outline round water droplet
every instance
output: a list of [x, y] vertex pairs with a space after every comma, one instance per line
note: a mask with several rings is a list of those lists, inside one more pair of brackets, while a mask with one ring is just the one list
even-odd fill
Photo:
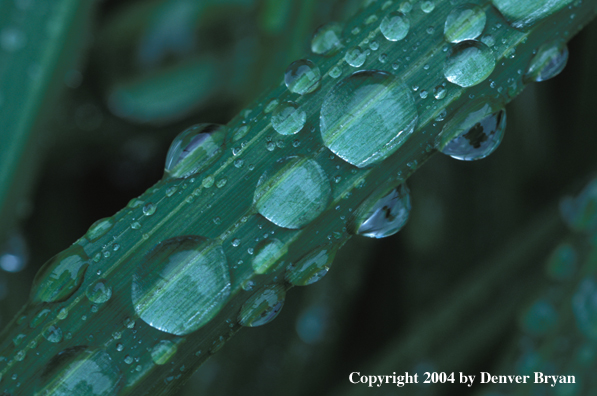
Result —
[[77, 245], [72, 245], [71, 247], [55, 256], [45, 263], [43, 267], [39, 270], [34, 279], [31, 294], [31, 302], [50, 302], [63, 301], [70, 297], [81, 285], [86, 270], [88, 266], [89, 258], [81, 246]]
[[465, 4], [457, 7], [452, 10], [446, 19], [444, 30], [444, 37], [449, 42], [456, 43], [477, 38], [482, 33], [486, 23], [486, 15], [483, 9], [476, 5], [472, 4]]
[[146, 323], [155, 328], [176, 335], [183, 335], [195, 331], [207, 323], [218, 313], [228, 300], [230, 293], [230, 276], [226, 257], [221, 247], [207, 238], [196, 236], [186, 236], [169, 239], [160, 243], [144, 256], [133, 275], [132, 300], [136, 312]]
[[540, 20], [545, 18], [572, 3], [576, 0], [527, 0], [523, 1], [511, 0], [492, 0], [493, 4], [513, 27], [521, 29], [529, 27]]
[[63, 336], [62, 330], [60, 328], [53, 325], [50, 325], [44, 329], [42, 333], [44, 338], [48, 341], [52, 343], [58, 343], [62, 340]]
[[286, 245], [277, 239], [267, 239], [260, 242], [254, 249], [254, 255], [252, 259], [252, 266], [254, 271], [258, 274], [265, 274], [270, 272], [275, 269], [280, 262], [280, 259], [287, 253], [287, 249]]
[[285, 298], [285, 291], [283, 286], [277, 284], [264, 287], [251, 296], [242, 306], [238, 319], [239, 323], [243, 326], [254, 327], [263, 325], [272, 321], [280, 312], [283, 306]]
[[321, 74], [319, 68], [311, 61], [307, 59], [301, 59], [290, 64], [286, 70], [284, 77], [284, 81], [290, 92], [296, 93], [302, 95], [310, 93], [316, 90], [319, 86], [321, 79]]
[[45, 367], [41, 374], [37, 387], [37, 395], [68, 396], [109, 396], [117, 394], [121, 387], [122, 382], [122, 374], [109, 355], [105, 351], [88, 349], [82, 346], [64, 350], [53, 357]]
[[503, 138], [506, 125], [506, 114], [505, 109], [495, 111], [490, 103], [479, 103], [470, 108], [461, 110], [456, 116], [445, 125], [438, 137], [438, 143], [436, 147], [444, 154], [448, 155], [456, 159], [470, 161], [485, 158], [496, 150]]
[[154, 214], [157, 208], [153, 203], [147, 203], [143, 208], [142, 210], [144, 215], [146, 216], [150, 216]]
[[577, 325], [582, 334], [583, 334], [591, 341], [597, 341], [597, 284], [593, 278], [589, 277], [582, 280], [576, 292], [572, 298], [572, 309], [575, 316]]
[[447, 89], [444, 86], [440, 85], [434, 88], [434, 97], [438, 100], [444, 99], [447, 93]]
[[386, 39], [390, 41], [398, 41], [404, 39], [408, 34], [410, 27], [410, 22], [408, 18], [403, 13], [399, 12], [393, 12], [383, 18], [380, 24], [380, 30]]
[[524, 311], [521, 320], [521, 328], [527, 333], [534, 336], [541, 336], [547, 334], [555, 328], [558, 322], [559, 316], [557, 312], [551, 303], [544, 299], [539, 299]]
[[356, 234], [372, 238], [384, 238], [396, 234], [407, 222], [411, 208], [410, 192], [405, 184], [402, 184], [388, 192], [387, 191], [380, 194], [375, 194], [362, 204], [356, 212], [355, 225]]
[[112, 228], [114, 224], [112, 218], [105, 218], [97, 221], [91, 225], [85, 236], [90, 242], [94, 242], [104, 235]]
[[561, 41], [554, 42], [550, 42], [542, 45], [532, 59], [529, 67], [525, 75], [525, 80], [538, 82], [547, 80], [556, 76], [562, 72], [566, 65], [568, 60], [568, 49], [566, 43]]
[[178, 178], [185, 178], [197, 173], [213, 163], [224, 153], [224, 143], [226, 132], [226, 127], [215, 124], [197, 124], [187, 129], [178, 135], [172, 142], [167, 155], [165, 166], [165, 173], [171, 177]]
[[562, 243], [556, 247], [548, 259], [546, 269], [548, 277], [554, 280], [561, 281], [572, 279], [575, 273], [576, 273], [578, 257], [576, 250], [570, 243]]
[[337, 250], [337, 246], [327, 246], [318, 248], [304, 256], [294, 264], [291, 264], [287, 269], [285, 279], [292, 284], [296, 286], [305, 286], [317, 282], [327, 274], [335, 256]]
[[331, 196], [331, 187], [326, 173], [315, 160], [299, 157], [293, 157], [278, 163], [271, 169], [265, 172], [259, 180], [254, 195], [254, 202], [258, 212], [273, 223], [281, 227], [293, 229], [298, 229], [309, 223], [321, 214], [327, 206]]
[[361, 168], [384, 160], [396, 151], [414, 131], [418, 116], [411, 91], [398, 79], [388, 73], [377, 71], [361, 71], [353, 74], [337, 84], [324, 99], [320, 116], [320, 128], [324, 143], [330, 150], [349, 163]]
[[420, 5], [421, 10], [426, 13], [430, 13], [431, 12], [435, 9], [435, 5], [433, 1], [428, 1], [428, 0], [426, 1], [422, 1]]
[[37, 314], [32, 318], [30, 323], [29, 326], [31, 328], [35, 328], [45, 321], [48, 316], [51, 312], [51, 310], [47, 308], [44, 308]]
[[271, 118], [272, 125], [275, 131], [283, 135], [290, 135], [298, 133], [304, 126], [306, 121], [306, 113], [294, 102], [287, 101], [280, 104], [274, 111]]
[[160, 365], [164, 365], [176, 354], [177, 350], [177, 345], [173, 342], [169, 340], [162, 340], [152, 348], [151, 353], [151, 357], [155, 364]]
[[318, 28], [314, 34], [311, 43], [311, 48], [312, 52], [319, 55], [330, 56], [338, 52], [342, 47], [341, 39], [342, 25], [335, 23], [329, 23]]
[[365, 63], [367, 56], [366, 52], [365, 52], [358, 47], [351, 47], [346, 51], [344, 59], [350, 66], [355, 67], [360, 67]]
[[112, 288], [106, 285], [106, 281], [103, 279], [98, 279], [89, 286], [86, 291], [86, 295], [91, 302], [94, 303], [99, 304], [107, 302], [111, 298], [112, 292]]
[[468, 87], [476, 85], [480, 83], [489, 77], [495, 68], [495, 58], [491, 49], [481, 42], [473, 41], [464, 41], [454, 46], [444, 65], [444, 74], [447, 80], [462, 87]]

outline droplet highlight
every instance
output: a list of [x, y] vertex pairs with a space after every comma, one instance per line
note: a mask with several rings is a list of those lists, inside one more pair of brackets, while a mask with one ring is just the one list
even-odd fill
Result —
[[288, 266], [287, 271], [285, 275], [285, 279], [292, 284], [296, 286], [304, 286], [312, 284], [318, 281], [326, 275], [334, 259], [337, 250], [337, 246], [325, 246], [316, 249], [302, 257], [295, 263]]
[[280, 260], [287, 252], [287, 246], [278, 239], [265, 239], [258, 244], [254, 250], [254, 254], [252, 260], [252, 269], [258, 274], [266, 274], [271, 272], [280, 264]]

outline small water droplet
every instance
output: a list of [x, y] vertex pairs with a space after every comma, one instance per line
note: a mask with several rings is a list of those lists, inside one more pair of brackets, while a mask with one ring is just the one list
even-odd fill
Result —
[[344, 59], [350, 66], [354, 67], [358, 67], [362, 66], [365, 62], [367, 55], [361, 48], [357, 47], [351, 47], [346, 51]]
[[408, 18], [403, 13], [399, 12], [393, 12], [383, 18], [380, 24], [380, 29], [385, 38], [390, 41], [398, 41], [404, 39], [408, 34], [410, 27], [410, 22]]
[[435, 9], [435, 5], [433, 1], [422, 1], [420, 5], [421, 10], [425, 13], [430, 13]]
[[217, 181], [219, 182], [216, 183], [216, 187], [218, 188], [222, 188], [226, 185], [227, 181], [227, 178], [223, 178]]
[[[142, 227], [140, 223], [137, 221], [132, 221], [130, 225], [131, 229], [136, 230], [140, 229]], [[109, 252], [104, 252], [104, 256], [106, 257], [108, 257], [109, 256]], [[108, 253], [108, 255], [106, 256], [106, 253]]]
[[226, 132], [226, 127], [215, 124], [197, 124], [180, 133], [173, 141], [170, 146], [167, 156], [165, 166], [165, 174], [171, 177], [178, 178], [185, 178], [197, 173], [213, 163], [224, 153], [223, 149]]
[[304, 286], [312, 284], [318, 281], [327, 274], [335, 256], [337, 250], [336, 246], [328, 246], [318, 248], [304, 256], [294, 264], [288, 266], [285, 276], [286, 280], [296, 286]]
[[538, 82], [550, 79], [561, 73], [565, 67], [567, 63], [569, 53], [566, 43], [562, 41], [557, 41], [555, 42], [550, 42], [542, 45], [532, 59], [529, 67], [525, 75], [525, 80]]
[[274, 111], [271, 118], [273, 128], [279, 133], [283, 135], [289, 135], [298, 133], [304, 126], [306, 121], [306, 112], [298, 107], [300, 106], [293, 102], [288, 101], [280, 104]]
[[98, 304], [104, 303], [108, 301], [111, 297], [112, 293], [112, 288], [106, 285], [106, 281], [103, 279], [99, 279], [94, 282], [90, 284], [86, 291], [86, 295], [91, 302]]
[[251, 296], [242, 306], [238, 319], [239, 323], [243, 326], [254, 327], [263, 325], [272, 321], [280, 312], [283, 306], [285, 298], [285, 291], [283, 286], [277, 284], [264, 287]]
[[338, 52], [342, 47], [341, 39], [342, 25], [335, 23], [329, 23], [318, 28], [314, 34], [311, 43], [311, 48], [312, 52], [319, 55], [330, 56]]
[[342, 71], [340, 67], [336, 66], [334, 66], [330, 71], [329, 73], [330, 77], [334, 78], [335, 79], [341, 76], [342, 75]]
[[142, 210], [144, 215], [146, 216], [150, 216], [154, 214], [156, 210], [157, 206], [152, 203], [147, 203], [143, 208]]
[[104, 235], [112, 228], [114, 224], [112, 218], [105, 218], [97, 221], [93, 223], [85, 235], [85, 236], [90, 242], [94, 242]]
[[476, 39], [482, 33], [486, 23], [486, 15], [483, 9], [476, 5], [470, 4], [464, 4], [453, 9], [449, 14], [446, 20], [444, 28], [444, 36], [446, 41], [454, 43]]
[[164, 365], [176, 354], [177, 350], [177, 345], [173, 342], [169, 340], [162, 340], [153, 347], [151, 351], [151, 357], [155, 364], [160, 365]]
[[280, 262], [280, 260], [287, 252], [287, 246], [278, 239], [268, 239], [260, 242], [255, 248], [254, 255], [252, 259], [252, 266], [254, 271], [258, 274], [266, 274], [272, 272]]
[[402, 184], [388, 192], [384, 192], [380, 194], [373, 195], [364, 202], [355, 213], [356, 218], [355, 225], [356, 234], [372, 238], [384, 238], [396, 234], [407, 222], [411, 208], [410, 192], [405, 184]]
[[53, 325], [50, 325], [44, 329], [42, 333], [44, 338], [48, 341], [52, 343], [58, 343], [62, 341], [63, 335], [62, 331], [60, 328]]
[[307, 59], [301, 59], [290, 64], [286, 70], [284, 77], [285, 83], [290, 92], [296, 93], [302, 95], [310, 93], [316, 90], [319, 86], [321, 79], [321, 74], [319, 68], [311, 61]]
[[489, 77], [495, 68], [495, 58], [491, 49], [481, 42], [473, 41], [463, 41], [453, 47], [450, 55], [448, 56], [444, 65], [444, 74], [447, 80], [462, 87], [468, 87], [476, 85], [480, 83]]

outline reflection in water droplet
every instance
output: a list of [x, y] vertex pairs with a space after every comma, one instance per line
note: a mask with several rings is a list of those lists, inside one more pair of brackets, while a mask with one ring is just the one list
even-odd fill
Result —
[[93, 223], [87, 232], [85, 236], [91, 243], [95, 241], [104, 235], [112, 228], [114, 224], [112, 218], [105, 218], [97, 221]]
[[321, 75], [319, 68], [311, 61], [307, 59], [301, 59], [290, 64], [286, 70], [284, 77], [285, 83], [290, 92], [296, 93], [302, 95], [310, 93], [316, 90], [319, 86]]
[[84, 346], [65, 349], [53, 357], [45, 367], [41, 374], [37, 388], [37, 395], [67, 396], [110, 396], [118, 393], [122, 380], [122, 374], [107, 353], [101, 350], [91, 350]]
[[489, 77], [495, 68], [495, 58], [491, 49], [481, 42], [473, 41], [464, 41], [454, 46], [444, 65], [444, 74], [447, 80], [462, 87], [468, 87], [476, 85], [480, 83]]
[[31, 302], [53, 302], [66, 300], [80, 287], [86, 270], [88, 266], [89, 258], [81, 246], [77, 245], [72, 245], [71, 247], [55, 256], [45, 263], [43, 267], [39, 270], [34, 279], [31, 294]]
[[272, 169], [265, 172], [261, 177], [257, 185], [254, 196], [254, 203], [259, 213], [278, 226], [293, 229], [298, 229], [309, 223], [321, 214], [327, 206], [331, 196], [331, 186], [326, 174], [319, 164], [315, 160], [299, 157], [293, 157], [285, 161], [280, 162]]
[[53, 325], [50, 325], [44, 329], [42, 333], [44, 338], [48, 341], [52, 343], [58, 343], [62, 340], [63, 334], [61, 329], [60, 328]]
[[165, 169], [166, 174], [175, 178], [185, 178], [191, 175], [199, 172], [217, 160], [223, 153], [223, 148], [226, 132], [226, 127], [215, 124], [197, 124], [185, 130], [176, 137], [171, 144], [166, 158]]
[[405, 184], [402, 184], [381, 197], [377, 196], [369, 198], [358, 210], [358, 216], [355, 223], [356, 234], [372, 238], [384, 238], [396, 234], [407, 222], [411, 208], [410, 192]]
[[162, 340], [154, 346], [151, 352], [151, 357], [155, 364], [159, 365], [163, 365], [167, 363], [177, 352], [177, 345], [173, 342], [169, 340]]
[[275, 269], [280, 262], [280, 260], [287, 252], [287, 246], [278, 239], [267, 239], [260, 242], [254, 249], [254, 255], [252, 259], [252, 266], [254, 271], [258, 274], [265, 274], [270, 272]]
[[444, 33], [445, 39], [449, 42], [456, 43], [467, 40], [472, 40], [481, 35], [486, 23], [486, 15], [483, 9], [476, 5], [470, 4], [464, 4], [453, 9], [447, 17], [444, 28]]
[[285, 298], [285, 291], [283, 286], [277, 284], [264, 287], [251, 296], [242, 307], [238, 319], [239, 323], [243, 326], [254, 327], [263, 325], [272, 321], [280, 312], [283, 306]]
[[556, 12], [566, 6], [573, 3], [574, 0], [527, 0], [523, 1], [513, 0], [492, 0], [493, 4], [513, 27], [520, 29], [524, 29]]
[[358, 167], [365, 167], [384, 160], [396, 151], [414, 131], [418, 116], [412, 93], [400, 80], [388, 73], [377, 71], [361, 71], [353, 74], [340, 82], [332, 89], [324, 100], [320, 116], [320, 127], [324, 144], [342, 159]]
[[107, 286], [105, 279], [99, 279], [88, 286], [86, 291], [86, 295], [91, 302], [98, 304], [107, 302], [111, 298], [112, 292], [111, 287]]
[[318, 28], [314, 33], [311, 44], [311, 49], [313, 53], [326, 56], [330, 56], [338, 52], [342, 47], [341, 39], [342, 25], [335, 23], [329, 23]]
[[400, 12], [393, 12], [383, 18], [380, 24], [380, 30], [386, 39], [390, 41], [398, 41], [404, 39], [407, 35], [409, 31], [410, 27], [410, 21], [405, 15]]
[[318, 248], [304, 256], [294, 264], [289, 265], [286, 272], [285, 279], [292, 284], [296, 286], [305, 286], [317, 282], [327, 274], [335, 256], [337, 250], [337, 246], [327, 246]]
[[489, 103], [485, 103], [478, 109], [474, 110], [464, 109], [445, 125], [438, 137], [438, 148], [442, 153], [450, 156], [456, 159], [470, 161], [485, 158], [496, 150], [503, 138], [506, 125], [506, 115], [505, 108], [496, 112]]
[[298, 133], [304, 126], [306, 121], [306, 114], [304, 110], [300, 109], [296, 103], [288, 101], [280, 104], [274, 111], [271, 118], [273, 128], [279, 133], [283, 135], [290, 135]]
[[358, 47], [351, 47], [346, 51], [344, 60], [351, 66], [354, 67], [360, 67], [365, 63], [367, 56], [366, 52], [365, 52]]
[[169, 239], [160, 243], [144, 256], [133, 275], [132, 300], [136, 312], [146, 323], [155, 328], [172, 334], [183, 335], [195, 331], [207, 323], [218, 313], [228, 300], [230, 293], [230, 276], [226, 256], [220, 246], [204, 237], [194, 236], [187, 236]]
[[550, 42], [542, 45], [532, 59], [529, 67], [525, 75], [525, 80], [538, 82], [550, 79], [556, 76], [562, 72], [566, 65], [568, 60], [568, 49], [566, 43], [562, 41], [558, 41], [554, 42]]

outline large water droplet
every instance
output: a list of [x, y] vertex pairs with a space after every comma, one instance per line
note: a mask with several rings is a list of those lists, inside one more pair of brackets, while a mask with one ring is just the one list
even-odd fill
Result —
[[53, 302], [66, 300], [79, 288], [83, 280], [84, 275], [87, 268], [89, 259], [82, 247], [78, 245], [72, 245], [71, 247], [50, 259], [38, 272], [33, 282], [31, 297], [31, 302]]
[[312, 221], [322, 213], [328, 204], [331, 196], [331, 188], [330, 183], [325, 172], [315, 160], [299, 157], [293, 157], [285, 161], [280, 162], [272, 169], [265, 172], [261, 177], [257, 185], [254, 196], [254, 203], [259, 213], [278, 226], [293, 229], [298, 229]]
[[464, 4], [453, 9], [448, 16], [445, 23], [444, 32], [445, 39], [449, 42], [457, 43], [462, 41], [476, 39], [482, 32], [486, 23], [486, 15], [483, 9], [476, 5], [470, 4]]
[[90, 227], [85, 236], [91, 243], [95, 241], [104, 235], [112, 228], [114, 224], [112, 218], [106, 218], [95, 221]]
[[470, 87], [478, 84], [485, 80], [493, 71], [495, 67], [495, 58], [491, 49], [481, 42], [473, 41], [464, 41], [454, 46], [444, 65], [444, 74], [447, 80], [462, 87]]
[[574, 0], [526, 0], [522, 1], [518, 0], [492, 0], [493, 4], [513, 27], [518, 28], [526, 28], [556, 12], [566, 6], [573, 3]]
[[285, 84], [291, 92], [302, 95], [310, 93], [316, 90], [319, 86], [321, 75], [319, 68], [311, 61], [307, 59], [301, 59], [290, 64], [286, 70], [284, 77]]
[[505, 108], [496, 112], [489, 103], [481, 103], [476, 105], [472, 109], [463, 109], [451, 120], [445, 125], [438, 137], [438, 142], [437, 147], [442, 153], [450, 156], [456, 159], [470, 161], [485, 158], [496, 150], [503, 138], [506, 125], [506, 115]]
[[296, 103], [288, 101], [286, 102], [282, 102], [274, 111], [271, 118], [273, 128], [279, 133], [283, 135], [290, 135], [298, 133], [304, 126], [306, 121], [306, 114], [304, 110], [300, 109]]
[[99, 279], [89, 285], [86, 291], [86, 295], [91, 302], [98, 304], [104, 303], [108, 301], [111, 297], [112, 291], [111, 287], [107, 286], [105, 279]]
[[337, 246], [327, 246], [318, 248], [304, 256], [295, 263], [297, 264], [291, 264], [287, 269], [285, 277], [286, 280], [296, 286], [302, 286], [309, 285], [318, 281], [327, 274], [335, 256], [337, 250]]
[[360, 206], [357, 212], [355, 226], [356, 230], [356, 234], [372, 238], [382, 238], [393, 235], [399, 231], [407, 222], [411, 208], [411, 203], [409, 190], [405, 184], [403, 184], [387, 192], [373, 196]]
[[215, 124], [197, 124], [187, 129], [178, 135], [172, 142], [167, 155], [165, 166], [165, 170], [168, 175], [175, 178], [183, 178], [199, 172], [217, 160], [223, 153], [223, 148], [226, 132], [226, 127]]
[[154, 363], [158, 365], [162, 365], [166, 363], [174, 356], [177, 351], [177, 345], [173, 342], [169, 340], [162, 340], [152, 348], [151, 352], [151, 356]]
[[263, 325], [272, 321], [280, 312], [283, 306], [285, 298], [285, 291], [283, 286], [277, 284], [264, 287], [251, 296], [242, 306], [238, 319], [239, 323], [243, 326], [254, 327]]
[[589, 340], [593, 341], [597, 340], [597, 284], [593, 278], [585, 278], [580, 284], [572, 299], [572, 307], [576, 320], [577, 325], [579, 329]]
[[568, 56], [568, 49], [566, 43], [561, 41], [547, 43], [541, 46], [538, 51], [533, 57], [529, 67], [525, 75], [525, 79], [529, 81], [534, 81], [538, 82], [547, 80], [556, 76], [561, 73], [567, 64]]
[[53, 357], [48, 363], [41, 374], [36, 395], [69, 396], [110, 396], [118, 393], [122, 382], [122, 374], [107, 353], [101, 350], [91, 350], [81, 346], [64, 350]]
[[318, 28], [314, 33], [311, 44], [311, 49], [313, 53], [326, 56], [330, 56], [338, 52], [342, 47], [341, 39], [342, 25], [335, 23], [329, 23]]
[[358, 167], [365, 167], [383, 160], [395, 152], [413, 132], [417, 121], [418, 115], [411, 92], [401, 81], [390, 74], [380, 71], [361, 71], [353, 74], [337, 84], [325, 98], [321, 109], [320, 124], [321, 132], [324, 143], [330, 150], [349, 163]]
[[255, 247], [252, 262], [252, 266], [254, 271], [259, 274], [265, 274], [271, 272], [280, 263], [280, 259], [287, 253], [287, 246], [278, 239], [267, 239], [262, 241]]
[[228, 300], [230, 293], [230, 276], [226, 257], [221, 247], [207, 238], [196, 236], [186, 236], [169, 239], [160, 243], [144, 256], [133, 275], [132, 298], [135, 310], [140, 317], [152, 327], [172, 334], [183, 335], [195, 331], [207, 323], [218, 313]]
[[386, 39], [390, 41], [398, 41], [404, 39], [407, 35], [409, 31], [410, 27], [410, 22], [407, 16], [400, 12], [393, 12], [383, 18], [380, 24], [380, 30]]

